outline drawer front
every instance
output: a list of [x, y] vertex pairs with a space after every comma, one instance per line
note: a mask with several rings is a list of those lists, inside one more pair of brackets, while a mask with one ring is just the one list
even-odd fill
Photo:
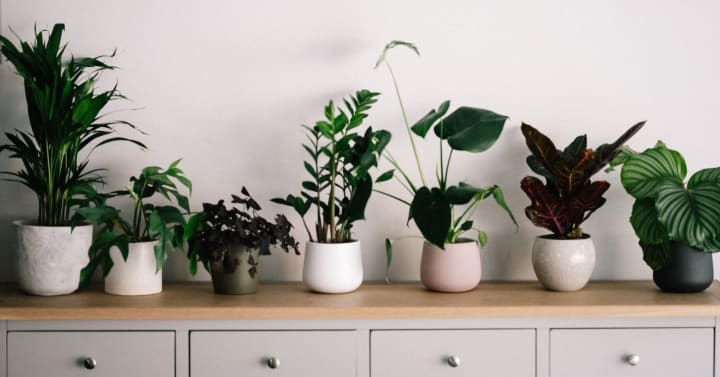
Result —
[[421, 376], [426, 377], [473, 377], [482, 376], [505, 377], [535, 377], [535, 330], [527, 329], [518, 330], [438, 330], [416, 331], [373, 331], [371, 335], [371, 377]]
[[[174, 332], [9, 332], [8, 337], [8, 377], [40, 377], [44, 376], [65, 377], [91, 376], [96, 377], [171, 377], [175, 376], [174, 343]], [[95, 365], [93, 369], [88, 369], [85, 365], [86, 359], [94, 359]]]
[[[357, 336], [355, 331], [193, 331], [190, 336], [190, 377], [258, 377], [262, 376], [283, 377], [297, 376], [320, 377], [354, 377], [357, 373]], [[277, 362], [271, 368], [272, 360]]]
[[713, 328], [665, 328], [659, 329], [560, 329], [551, 331], [550, 366], [550, 377], [646, 377], [713, 377], [714, 332]]

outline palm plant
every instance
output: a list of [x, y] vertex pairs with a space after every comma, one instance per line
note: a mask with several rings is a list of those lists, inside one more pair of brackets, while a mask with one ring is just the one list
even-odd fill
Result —
[[80, 217], [71, 217], [72, 208], [82, 203], [83, 196], [94, 191], [93, 185], [102, 181], [97, 169], [88, 169], [88, 153], [83, 157], [81, 153], [115, 141], [127, 141], [146, 148], [141, 142], [126, 138], [112, 135], [117, 124], [135, 128], [132, 124], [121, 120], [107, 121], [100, 113], [109, 102], [123, 97], [115, 87], [107, 91], [95, 92], [95, 86], [102, 72], [115, 68], [102, 61], [115, 55], [84, 58], [71, 57], [68, 62], [63, 61], [67, 45], [61, 45], [64, 24], [56, 24], [46, 38], [47, 30], [36, 31], [34, 44], [22, 41], [17, 47], [7, 38], [0, 36], [0, 51], [24, 80], [25, 93], [31, 130], [4, 133], [10, 142], [0, 146], [0, 152], [8, 151], [11, 158], [21, 159], [24, 167], [16, 172], [2, 172], [8, 179], [25, 185], [37, 195], [38, 201], [37, 225], [54, 226], [68, 225]]

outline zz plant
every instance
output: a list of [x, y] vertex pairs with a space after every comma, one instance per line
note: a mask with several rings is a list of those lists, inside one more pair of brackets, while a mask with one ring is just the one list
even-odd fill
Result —
[[[501, 188], [495, 184], [479, 188], [462, 181], [455, 185], [449, 184], [449, 172], [454, 151], [476, 153], [487, 151], [498, 139], [508, 117], [489, 110], [463, 106], [446, 115], [450, 108], [450, 101], [443, 101], [437, 109], [432, 110], [414, 124], [410, 126], [395, 75], [387, 59], [388, 52], [398, 46], [407, 48], [419, 55], [417, 47], [411, 43], [400, 41], [391, 41], [385, 48], [376, 64], [375, 69], [384, 64], [390, 72], [419, 173], [420, 183], [414, 182], [406, 171], [402, 169], [395, 157], [388, 151], [383, 155], [395, 168], [384, 175], [389, 178], [395, 178], [413, 199], [407, 200], [396, 195], [381, 191], [378, 192], [401, 202], [409, 207], [408, 221], [413, 220], [426, 240], [444, 249], [445, 243], [456, 243], [464, 232], [475, 231], [479, 242], [483, 247], [487, 242], [486, 232], [476, 228], [471, 218], [479, 203], [485, 199], [492, 197], [500, 207], [506, 211], [513, 223], [517, 224], [505, 201]], [[439, 159], [435, 175], [436, 181], [435, 185], [431, 185], [423, 171], [419, 153], [414, 138], [425, 139], [430, 132], [437, 137], [439, 146]], [[389, 268], [392, 257], [392, 242], [386, 239], [387, 264]], [[456, 211], [457, 206], [467, 206], [462, 210]], [[395, 170], [401, 174], [394, 175]]]
[[525, 214], [536, 226], [548, 229], [559, 239], [573, 239], [586, 237], [580, 225], [607, 201], [603, 196], [610, 186], [609, 181], [591, 181], [591, 177], [609, 163], [620, 151], [620, 147], [645, 125], [643, 121], [629, 128], [616, 142], [601, 145], [594, 150], [587, 148], [587, 135], [577, 136], [564, 150], [558, 150], [550, 139], [532, 126], [523, 123], [521, 129], [531, 154], [527, 158], [527, 163], [531, 170], [545, 178], [545, 182], [538, 178], [531, 176], [524, 177], [521, 182], [521, 188], [531, 200], [531, 204], [525, 209]]
[[[304, 163], [304, 167], [311, 179], [302, 182], [302, 190], [299, 195], [289, 195], [285, 198], [274, 198], [273, 202], [294, 208], [301, 217], [310, 240], [322, 243], [340, 243], [352, 241], [352, 228], [354, 223], [365, 218], [365, 209], [373, 190], [373, 179], [369, 170], [378, 165], [378, 161], [391, 138], [390, 132], [383, 130], [373, 131], [372, 127], [367, 127], [364, 132], [360, 129], [367, 114], [379, 93], [363, 90], [359, 90], [348, 99], [343, 100], [344, 110], [330, 101], [324, 109], [324, 119], [317, 121], [313, 127], [303, 126], [308, 140], [303, 146], [309, 157]], [[316, 218], [313, 233], [304, 218], [314, 205]], [[377, 181], [381, 182], [390, 178], [389, 174], [382, 174]]]
[[[154, 250], [157, 272], [161, 269], [167, 258], [167, 250], [182, 247], [186, 223], [184, 213], [190, 212], [188, 197], [179, 191], [182, 185], [191, 193], [192, 183], [178, 166], [180, 159], [170, 164], [166, 170], [154, 165], [144, 168], [138, 176], [130, 178], [130, 184], [124, 189], [93, 196], [89, 204], [77, 209], [77, 215], [88, 221], [100, 225], [99, 232], [89, 250], [89, 263], [81, 272], [81, 285], [88, 282], [97, 268], [102, 266], [103, 276], [107, 276], [113, 265], [109, 249], [114, 246], [118, 248], [124, 260], [127, 261], [130, 243], [140, 242], [157, 241]], [[121, 210], [108, 204], [108, 199], [123, 198], [132, 204], [132, 216], [127, 219], [122, 216]], [[160, 195], [171, 204], [155, 205], [149, 199]]]
[[695, 173], [685, 182], [687, 171], [685, 160], [679, 152], [668, 148], [660, 140], [656, 146], [639, 153], [627, 148], [612, 161], [613, 166], [622, 164], [621, 181], [626, 191], [635, 198], [630, 221], [641, 245], [646, 263], [655, 271], [667, 266], [670, 261], [670, 242], [675, 241], [708, 252], [720, 251], [720, 167], [703, 169]]
[[65, 25], [57, 23], [49, 34], [45, 31], [36, 31], [34, 44], [22, 41], [17, 47], [7, 38], [0, 36], [0, 51], [23, 79], [31, 131], [17, 131], [4, 133], [10, 142], [0, 146], [0, 152], [9, 151], [10, 157], [22, 160], [23, 167], [18, 172], [3, 172], [10, 180], [23, 184], [35, 193], [38, 199], [38, 210], [37, 225], [52, 226], [70, 225], [72, 218], [72, 209], [81, 203], [86, 194], [94, 192], [94, 184], [101, 182], [97, 169], [89, 169], [87, 158], [91, 151], [100, 146], [117, 141], [127, 141], [144, 148], [143, 144], [134, 140], [112, 135], [118, 125], [133, 127], [129, 122], [105, 120], [101, 112], [110, 101], [122, 98], [116, 87], [106, 91], [96, 92], [95, 87], [103, 71], [114, 69], [103, 60], [114, 55], [85, 58], [70, 57], [66, 62], [66, 45], [60, 45]]

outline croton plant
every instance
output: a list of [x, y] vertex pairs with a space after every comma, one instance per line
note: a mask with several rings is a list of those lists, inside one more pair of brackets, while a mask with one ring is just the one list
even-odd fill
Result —
[[646, 122], [640, 122], [631, 127], [613, 143], [601, 145], [594, 150], [587, 147], [587, 135], [577, 136], [564, 150], [558, 150], [550, 139], [532, 126], [523, 123], [521, 129], [531, 154], [527, 159], [528, 166], [536, 173], [545, 178], [545, 182], [534, 176], [525, 176], [521, 182], [521, 187], [532, 202], [525, 210], [526, 216], [537, 226], [550, 230], [556, 238], [563, 239], [586, 238], [580, 226], [591, 214], [602, 206], [606, 200], [603, 196], [610, 186], [609, 182], [603, 180], [591, 181], [591, 177], [609, 163], [617, 154], [621, 146], [643, 127]]

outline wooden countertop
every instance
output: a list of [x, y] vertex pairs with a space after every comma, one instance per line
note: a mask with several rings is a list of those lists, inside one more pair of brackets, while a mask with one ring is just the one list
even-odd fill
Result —
[[357, 291], [349, 294], [333, 295], [310, 293], [301, 283], [262, 283], [257, 294], [240, 296], [220, 295], [214, 294], [210, 283], [166, 283], [161, 294], [146, 296], [115, 296], [104, 294], [100, 285], [72, 295], [51, 297], [24, 296], [14, 285], [0, 285], [0, 320], [120, 320], [271, 319], [382, 319], [405, 318], [542, 317], [691, 317], [720, 315], [720, 283], [716, 282], [705, 292], [693, 294], [663, 294], [649, 281], [592, 282], [582, 291], [570, 293], [547, 292], [536, 282], [481, 283], [475, 291], [453, 294], [428, 292], [418, 283], [366, 283]]

